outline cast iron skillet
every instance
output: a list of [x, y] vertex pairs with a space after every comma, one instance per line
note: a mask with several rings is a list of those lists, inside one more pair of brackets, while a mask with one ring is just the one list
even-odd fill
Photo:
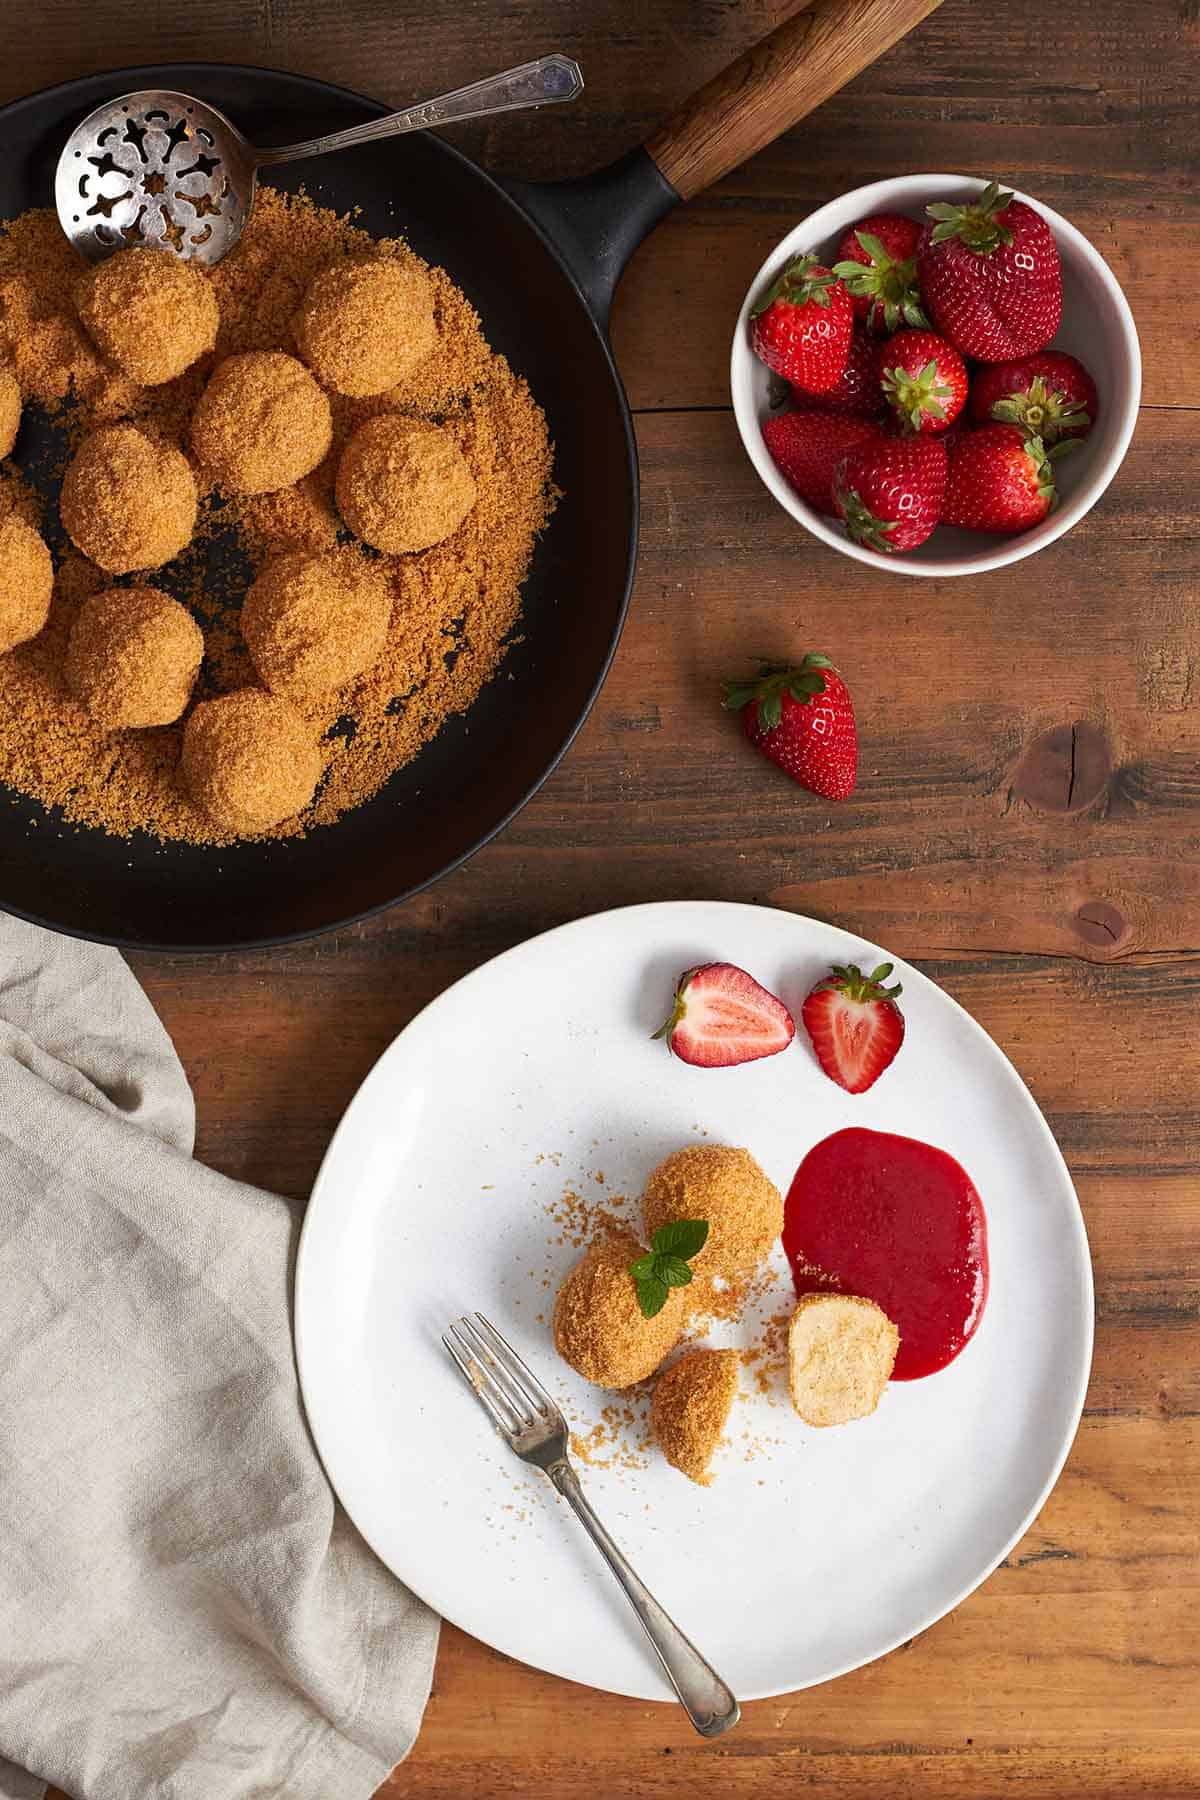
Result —
[[[375, 235], [403, 234], [422, 257], [445, 268], [478, 309], [491, 342], [525, 376], [548, 416], [564, 498], [540, 544], [524, 594], [523, 636], [466, 715], [452, 720], [374, 800], [304, 839], [211, 849], [73, 828], [28, 800], [0, 788], [0, 907], [58, 930], [126, 946], [205, 951], [284, 942], [355, 920], [412, 895], [461, 863], [505, 825], [553, 770], [589, 711], [610, 665], [627, 609], [636, 553], [639, 487], [629, 410], [606, 340], [608, 309], [619, 273], [643, 236], [676, 204], [742, 161], [834, 91], [927, 14], [939, 0], [818, 0], [701, 92], [646, 145], [585, 180], [540, 187], [495, 181], [436, 136], [416, 135], [273, 173], [280, 187], [307, 186], [338, 211], [361, 207], [361, 223]], [[154, 87], [194, 92], [268, 144], [350, 126], [387, 109], [346, 90], [276, 71], [204, 63], [130, 69], [68, 83], [0, 109], [0, 219], [51, 202], [53, 169], [61, 143], [78, 119], [114, 93]], [[17, 463], [37, 446], [18, 442]]]

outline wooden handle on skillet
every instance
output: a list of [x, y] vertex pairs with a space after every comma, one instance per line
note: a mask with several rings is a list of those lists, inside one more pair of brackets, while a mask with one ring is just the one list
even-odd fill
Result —
[[656, 165], [685, 201], [760, 150], [835, 93], [934, 10], [941, 0], [815, 0], [703, 87], [647, 141], [645, 148]]

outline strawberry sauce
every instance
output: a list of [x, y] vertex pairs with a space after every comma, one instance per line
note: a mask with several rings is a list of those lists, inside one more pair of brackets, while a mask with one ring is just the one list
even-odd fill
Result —
[[787, 1195], [783, 1241], [798, 1295], [831, 1290], [873, 1299], [899, 1328], [900, 1344], [893, 1379], [911, 1380], [937, 1372], [958, 1355], [978, 1327], [988, 1293], [987, 1227], [982, 1201], [963, 1168], [948, 1154], [916, 1139], [853, 1127], [836, 1133], [817, 1144], [800, 1165]]

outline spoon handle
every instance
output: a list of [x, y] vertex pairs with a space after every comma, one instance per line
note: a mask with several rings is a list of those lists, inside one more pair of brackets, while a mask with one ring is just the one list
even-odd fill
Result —
[[584, 82], [577, 62], [556, 52], [406, 109], [346, 130], [278, 148], [254, 149], [255, 160], [259, 167], [282, 164], [457, 121], [573, 100], [583, 91]]

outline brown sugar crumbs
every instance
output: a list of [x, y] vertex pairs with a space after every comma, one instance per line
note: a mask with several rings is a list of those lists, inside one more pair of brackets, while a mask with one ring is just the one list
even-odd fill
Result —
[[[442, 269], [428, 268], [399, 240], [379, 240], [303, 196], [263, 187], [243, 239], [210, 276], [220, 313], [216, 346], [174, 379], [140, 388], [98, 352], [78, 322], [72, 302], [82, 268], [51, 211], [30, 212], [0, 228], [0, 364], [15, 376], [24, 402], [42, 408], [63, 429], [65, 462], [78, 443], [100, 425], [129, 422], [165, 451], [184, 452], [197, 473], [202, 496], [195, 536], [180, 556], [149, 579], [187, 604], [205, 631], [206, 647], [195, 702], [257, 683], [240, 629], [241, 597], [268, 560], [284, 552], [320, 555], [345, 539], [334, 504], [334, 478], [342, 448], [356, 427], [381, 413], [398, 413], [439, 426], [456, 444], [475, 484], [476, 503], [453, 535], [425, 552], [366, 555], [394, 605], [383, 652], [368, 669], [334, 690], [293, 700], [321, 748], [322, 776], [312, 806], [256, 835], [290, 837], [329, 823], [369, 798], [455, 714], [466, 710], [499, 666], [520, 621], [521, 591], [537, 537], [553, 509], [552, 451], [544, 415], [526, 385], [488, 345], [478, 316]], [[251, 351], [298, 352], [292, 325], [312, 277], [340, 257], [387, 257], [432, 285], [435, 346], [390, 390], [363, 399], [329, 391], [333, 445], [318, 467], [288, 488], [251, 497], [212, 492], [190, 448], [190, 421], [206, 382], [221, 358]], [[245, 834], [215, 821], [187, 798], [178, 774], [185, 722], [133, 732], [105, 730], [68, 692], [63, 673], [70, 630], [82, 601], [114, 582], [68, 544], [59, 553], [49, 621], [37, 637], [0, 658], [0, 783], [60, 810], [68, 821], [125, 836], [139, 829], [161, 838], [223, 844]], [[53, 538], [53, 516], [14, 475], [0, 471], [0, 519], [14, 509]], [[243, 556], [240, 569], [224, 574], [212, 547], [232, 534]]]

